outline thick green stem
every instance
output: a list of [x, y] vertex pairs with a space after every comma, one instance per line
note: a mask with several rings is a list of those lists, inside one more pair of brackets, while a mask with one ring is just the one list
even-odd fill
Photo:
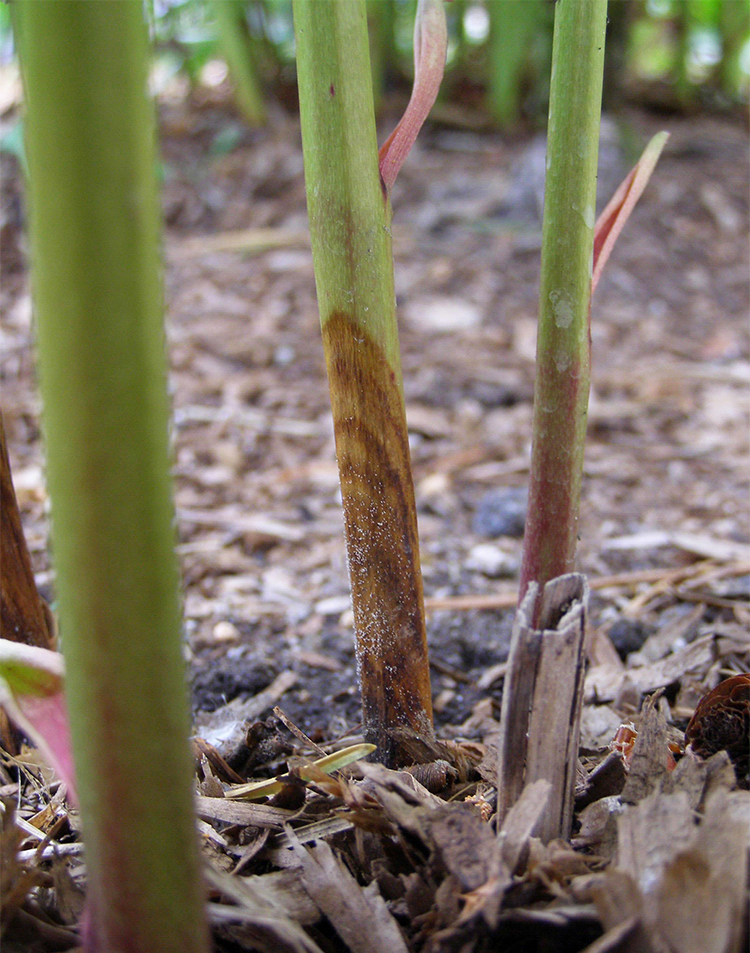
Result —
[[320, 314], [332, 400], [363, 705], [365, 736], [379, 747], [378, 758], [392, 764], [413, 760], [408, 751], [408, 735], [431, 736], [431, 700], [416, 517], [402, 386], [394, 294], [390, 203], [379, 174], [364, 0], [295, 0], [294, 7], [302, 129], [309, 217]]
[[251, 39], [244, 17], [244, 0], [213, 0], [212, 7], [216, 18], [220, 47], [227, 62], [234, 84], [237, 103], [250, 126], [262, 126], [266, 120], [266, 110], [252, 55]]
[[203, 953], [207, 948], [193, 808], [188, 705], [181, 645], [181, 618], [168, 455], [168, 422], [160, 251], [160, 213], [155, 181], [154, 111], [147, 95], [148, 41], [141, 2], [98, 3], [25, 0], [15, 6], [27, 109], [26, 131], [30, 174], [30, 224], [34, 295], [61, 634], [67, 665], [67, 692], [86, 852], [91, 930], [87, 948], [119, 953]]
[[520, 583], [521, 599], [530, 581], [536, 580], [540, 585], [574, 569], [590, 378], [590, 343], [588, 322], [591, 288], [599, 131], [607, 0], [558, 0], [555, 16], [541, 275], [529, 504]]

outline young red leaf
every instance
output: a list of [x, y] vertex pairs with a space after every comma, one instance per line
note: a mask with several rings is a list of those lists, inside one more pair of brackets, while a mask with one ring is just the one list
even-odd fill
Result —
[[61, 654], [42, 648], [0, 639], [0, 705], [20, 731], [27, 735], [42, 752], [60, 779], [66, 784], [70, 800], [77, 804], [77, 796], [66, 705], [64, 695], [64, 663]]
[[409, 103], [403, 117], [379, 151], [379, 162], [381, 177], [389, 194], [401, 167], [412, 147], [420, 130], [436, 99], [444, 72], [447, 47], [447, 30], [443, 0], [418, 0], [415, 24], [414, 45], [415, 74], [413, 88]]
[[660, 132], [651, 139], [638, 162], [618, 188], [596, 223], [594, 237], [593, 268], [591, 291], [592, 295], [617, 239], [648, 182], [669, 136], [668, 132]]

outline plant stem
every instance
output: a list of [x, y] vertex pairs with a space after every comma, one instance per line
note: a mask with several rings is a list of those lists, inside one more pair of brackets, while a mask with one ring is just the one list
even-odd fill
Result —
[[0, 495], [2, 518], [0, 525], [0, 616], [3, 638], [47, 649], [52, 648], [52, 637], [47, 624], [43, 604], [38, 593], [32, 569], [31, 559], [23, 530], [20, 513], [12, 479], [2, 416], [0, 414]]
[[370, 41], [371, 70], [375, 111], [379, 114], [379, 108], [389, 75], [392, 69], [395, 56], [394, 25], [394, 0], [367, 0], [367, 5]]
[[599, 131], [607, 0], [558, 0], [556, 7], [548, 131], [548, 148], [540, 292], [540, 301], [529, 501], [520, 584], [520, 599], [533, 579], [543, 588], [547, 581], [574, 569], [590, 378], [590, 347], [589, 324]]
[[522, 115], [522, 100], [524, 81], [533, 70], [530, 65], [532, 44], [535, 32], [542, 29], [545, 22], [545, 3], [535, 0], [489, 0], [488, 9], [490, 16], [489, 69], [487, 99], [490, 115], [502, 129], [511, 129], [517, 125]]
[[148, 41], [141, 3], [46, 2], [27, 0], [15, 5], [27, 108], [26, 130], [30, 175], [30, 228], [38, 349], [61, 631], [67, 665], [67, 692], [86, 853], [91, 931], [86, 948], [121, 953], [203, 953], [207, 949], [193, 808], [188, 706], [181, 646], [179, 583], [174, 550], [174, 515], [168, 457], [168, 421], [160, 260], [160, 212], [154, 177], [156, 160], [153, 107], [147, 96]]
[[266, 120], [266, 110], [252, 55], [251, 38], [244, 17], [244, 0], [213, 0], [212, 8], [216, 17], [220, 47], [226, 59], [234, 83], [236, 100], [247, 123], [252, 127], [263, 125]]
[[343, 505], [366, 739], [378, 746], [378, 758], [392, 765], [411, 761], [405, 741], [409, 734], [432, 737], [431, 698], [416, 517], [402, 385], [396, 318], [391, 235], [391, 207], [379, 174], [369, 59], [365, 3], [361, 0], [295, 0], [294, 9], [303, 144], [310, 225], [319, 307], [330, 386]]

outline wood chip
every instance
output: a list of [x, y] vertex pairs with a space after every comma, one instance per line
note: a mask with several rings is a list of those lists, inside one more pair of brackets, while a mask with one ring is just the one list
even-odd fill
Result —
[[732, 810], [732, 794], [723, 789], [710, 798], [701, 824], [697, 826], [687, 796], [681, 792], [670, 795], [654, 794], [627, 810], [618, 820], [618, 849], [616, 867], [630, 876], [642, 896], [644, 924], [652, 937], [654, 948], [683, 953], [727, 953], [737, 949], [742, 928], [747, 873], [748, 823], [741, 810]]
[[498, 834], [503, 861], [512, 874], [516, 869], [528, 844], [529, 838], [535, 833], [540, 820], [547, 807], [551, 790], [551, 783], [544, 779], [539, 779], [525, 786], [520, 797], [510, 809], [505, 818]]
[[363, 889], [326, 843], [319, 843], [316, 847], [308, 849], [295, 840], [293, 833], [288, 830], [295, 852], [302, 865], [302, 882], [308, 893], [328, 919], [351, 953], [408, 953], [408, 949], [397, 923], [389, 911], [378, 890], [376, 882]]
[[237, 801], [224, 798], [197, 796], [196, 801], [196, 809], [199, 817], [211, 821], [218, 821], [248, 827], [279, 829], [293, 817], [296, 812], [273, 807], [269, 805]]
[[716, 653], [716, 637], [712, 634], [704, 637], [652, 664], [628, 669], [624, 671], [615, 669], [607, 665], [594, 667], [588, 671], [585, 681], [584, 697], [586, 701], [610, 702], [616, 699], [625, 680], [629, 679], [640, 692], [645, 694], [669, 685], [688, 675], [704, 675], [715, 661]]

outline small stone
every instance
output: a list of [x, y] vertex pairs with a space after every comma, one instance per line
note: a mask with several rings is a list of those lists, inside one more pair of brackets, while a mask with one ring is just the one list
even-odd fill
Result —
[[225, 643], [234, 643], [240, 641], [240, 633], [236, 626], [232, 623], [223, 619], [217, 623], [213, 629], [213, 637], [216, 642]]
[[497, 578], [512, 575], [518, 567], [515, 560], [497, 546], [492, 544], [479, 544], [471, 548], [465, 565], [467, 569], [480, 572], [490, 578]]
[[638, 621], [624, 618], [620, 618], [614, 622], [608, 633], [610, 639], [619, 655], [624, 660], [630, 653], [640, 650], [649, 635], [649, 630]]
[[315, 610], [316, 614], [324, 616], [338, 616], [350, 609], [351, 605], [351, 597], [347, 595], [327, 597], [318, 601], [315, 605]]
[[523, 537], [528, 497], [526, 489], [521, 487], [507, 487], [502, 489], [492, 490], [486, 493], [478, 504], [473, 521], [473, 531], [478, 535], [490, 538], [506, 536], [519, 538]]
[[464, 330], [478, 326], [482, 319], [481, 311], [477, 306], [461, 298], [443, 296], [443, 297], [420, 298], [412, 301], [405, 307], [405, 315], [410, 325], [419, 330], [434, 332], [448, 332]]
[[278, 366], [286, 366], [290, 364], [295, 360], [296, 356], [295, 348], [290, 345], [280, 345], [275, 350], [273, 356], [274, 363]]

